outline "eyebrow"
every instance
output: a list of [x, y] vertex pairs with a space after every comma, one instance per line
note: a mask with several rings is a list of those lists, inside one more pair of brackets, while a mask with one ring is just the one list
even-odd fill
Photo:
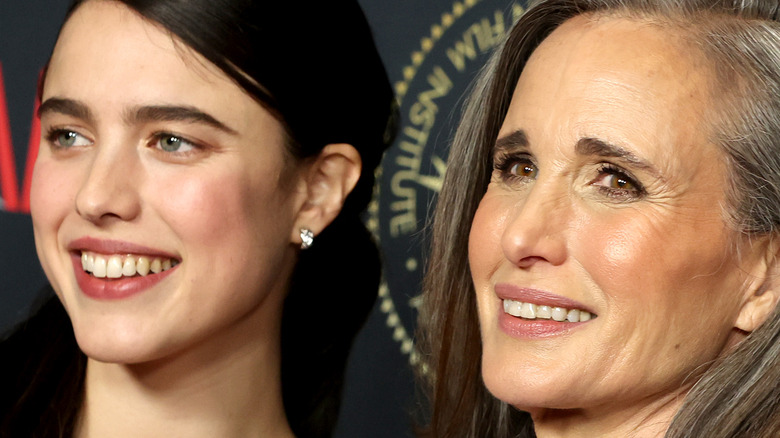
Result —
[[[132, 124], [165, 121], [177, 121], [195, 123], [203, 123], [232, 135], [237, 135], [236, 131], [212, 116], [194, 107], [185, 106], [152, 105], [132, 108], [126, 112], [124, 118], [127, 124]], [[41, 104], [38, 111], [38, 118], [48, 113], [59, 113], [86, 121], [94, 125], [95, 118], [88, 106], [76, 100], [55, 97], [48, 99]]]
[[586, 155], [615, 158], [621, 159], [633, 166], [646, 171], [660, 178], [660, 172], [652, 165], [631, 152], [619, 146], [594, 138], [587, 137], [579, 139], [575, 147], [576, 153], [580, 155]]
[[212, 116], [194, 107], [188, 106], [176, 106], [156, 105], [154, 106], [143, 106], [128, 110], [124, 118], [131, 124], [164, 121], [177, 121], [195, 123], [202, 123], [232, 135], [236, 135], [237, 131], [229, 127]]
[[48, 113], [59, 113], [86, 121], [91, 124], [94, 122], [94, 117], [90, 109], [82, 103], [74, 100], [54, 97], [56, 98], [50, 98], [43, 102], [40, 106], [37, 114], [39, 118]]
[[494, 152], [498, 151], [515, 149], [518, 148], [524, 148], [528, 147], [529, 143], [527, 135], [522, 129], [513, 132], [503, 137], [497, 139], [494, 146]]
[[[585, 155], [614, 158], [618, 158], [633, 166], [650, 173], [657, 178], [663, 179], [661, 174], [658, 169], [646, 161], [624, 148], [592, 137], [586, 137], [578, 140], [574, 151], [579, 155]], [[493, 153], [515, 149], [522, 149], [530, 147], [528, 137], [524, 130], [520, 129], [496, 140]]]

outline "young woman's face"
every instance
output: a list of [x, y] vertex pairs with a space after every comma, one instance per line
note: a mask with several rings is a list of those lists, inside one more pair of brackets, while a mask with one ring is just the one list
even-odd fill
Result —
[[31, 204], [37, 250], [45, 272], [70, 315], [79, 344], [88, 355], [107, 362], [139, 362], [163, 357], [218, 337], [237, 343], [262, 334], [258, 331], [275, 325], [296, 252], [290, 238], [298, 209], [304, 200], [296, 163], [285, 155], [282, 125], [219, 70], [162, 29], [115, 2], [91, 1], [81, 6], [67, 22], [59, 38], [48, 69], [41, 104], [42, 140], [33, 179]]
[[522, 73], [495, 146], [493, 177], [475, 215], [470, 235], [469, 257], [477, 298], [483, 345], [483, 378], [489, 390], [499, 398], [532, 413], [545, 408], [626, 410], [635, 405], [674, 402], [674, 394], [686, 386], [738, 336], [734, 327], [742, 305], [752, 252], [745, 251], [741, 260], [734, 253], [736, 237], [724, 223], [728, 166], [709, 136], [705, 114], [708, 109], [710, 83], [700, 67], [661, 29], [634, 21], [611, 19], [591, 21], [581, 17], [566, 22], [538, 47]]

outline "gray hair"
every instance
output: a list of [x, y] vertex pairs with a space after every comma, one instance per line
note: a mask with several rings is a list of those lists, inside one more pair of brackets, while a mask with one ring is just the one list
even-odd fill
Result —
[[[420, 346], [432, 373], [421, 378], [426, 385], [433, 413], [426, 433], [436, 437], [534, 437], [530, 417], [491, 397], [482, 383], [479, 364], [481, 353], [474, 289], [470, 278], [467, 255], [468, 235], [476, 208], [490, 181], [491, 150], [517, 82], [527, 60], [539, 44], [564, 21], [581, 14], [614, 15], [647, 19], [675, 28], [715, 76], [712, 96], [717, 104], [711, 121], [713, 142], [722, 148], [730, 170], [725, 219], [736, 231], [748, 236], [775, 236], [780, 226], [780, 29], [778, 0], [545, 0], [526, 11], [482, 71], [469, 96], [450, 154], [449, 165], [433, 222], [433, 246], [424, 286], [425, 292], [419, 323]], [[669, 437], [775, 437], [780, 431], [780, 310], [776, 309], [769, 319], [717, 363], [712, 364], [693, 386], [665, 435]]]

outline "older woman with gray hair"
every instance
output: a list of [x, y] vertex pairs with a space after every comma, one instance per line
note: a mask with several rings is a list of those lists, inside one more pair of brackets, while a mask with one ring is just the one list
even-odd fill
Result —
[[428, 434], [437, 437], [776, 437], [780, 435], [780, 329], [778, 259], [780, 243], [780, 4], [775, 0], [550, 0], [537, 3], [521, 18], [481, 74], [470, 95], [451, 153], [448, 172], [435, 214], [432, 251], [421, 318], [421, 348], [429, 366], [425, 378], [432, 408]]

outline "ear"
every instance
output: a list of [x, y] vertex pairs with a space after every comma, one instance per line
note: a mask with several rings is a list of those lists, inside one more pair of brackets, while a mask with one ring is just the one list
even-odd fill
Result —
[[301, 241], [300, 230], [305, 228], [311, 231], [316, 236], [330, 224], [340, 212], [345, 200], [356, 184], [360, 176], [362, 165], [360, 155], [352, 145], [342, 143], [327, 145], [304, 170], [305, 175], [302, 179], [303, 189], [306, 195], [304, 201], [299, 208], [291, 235], [291, 242], [300, 245]]
[[753, 280], [749, 281], [745, 296], [745, 300], [735, 323], [735, 327], [748, 333], [754, 331], [772, 314], [780, 300], [780, 240], [778, 236], [772, 235], [767, 237], [763, 256], [753, 274]]

